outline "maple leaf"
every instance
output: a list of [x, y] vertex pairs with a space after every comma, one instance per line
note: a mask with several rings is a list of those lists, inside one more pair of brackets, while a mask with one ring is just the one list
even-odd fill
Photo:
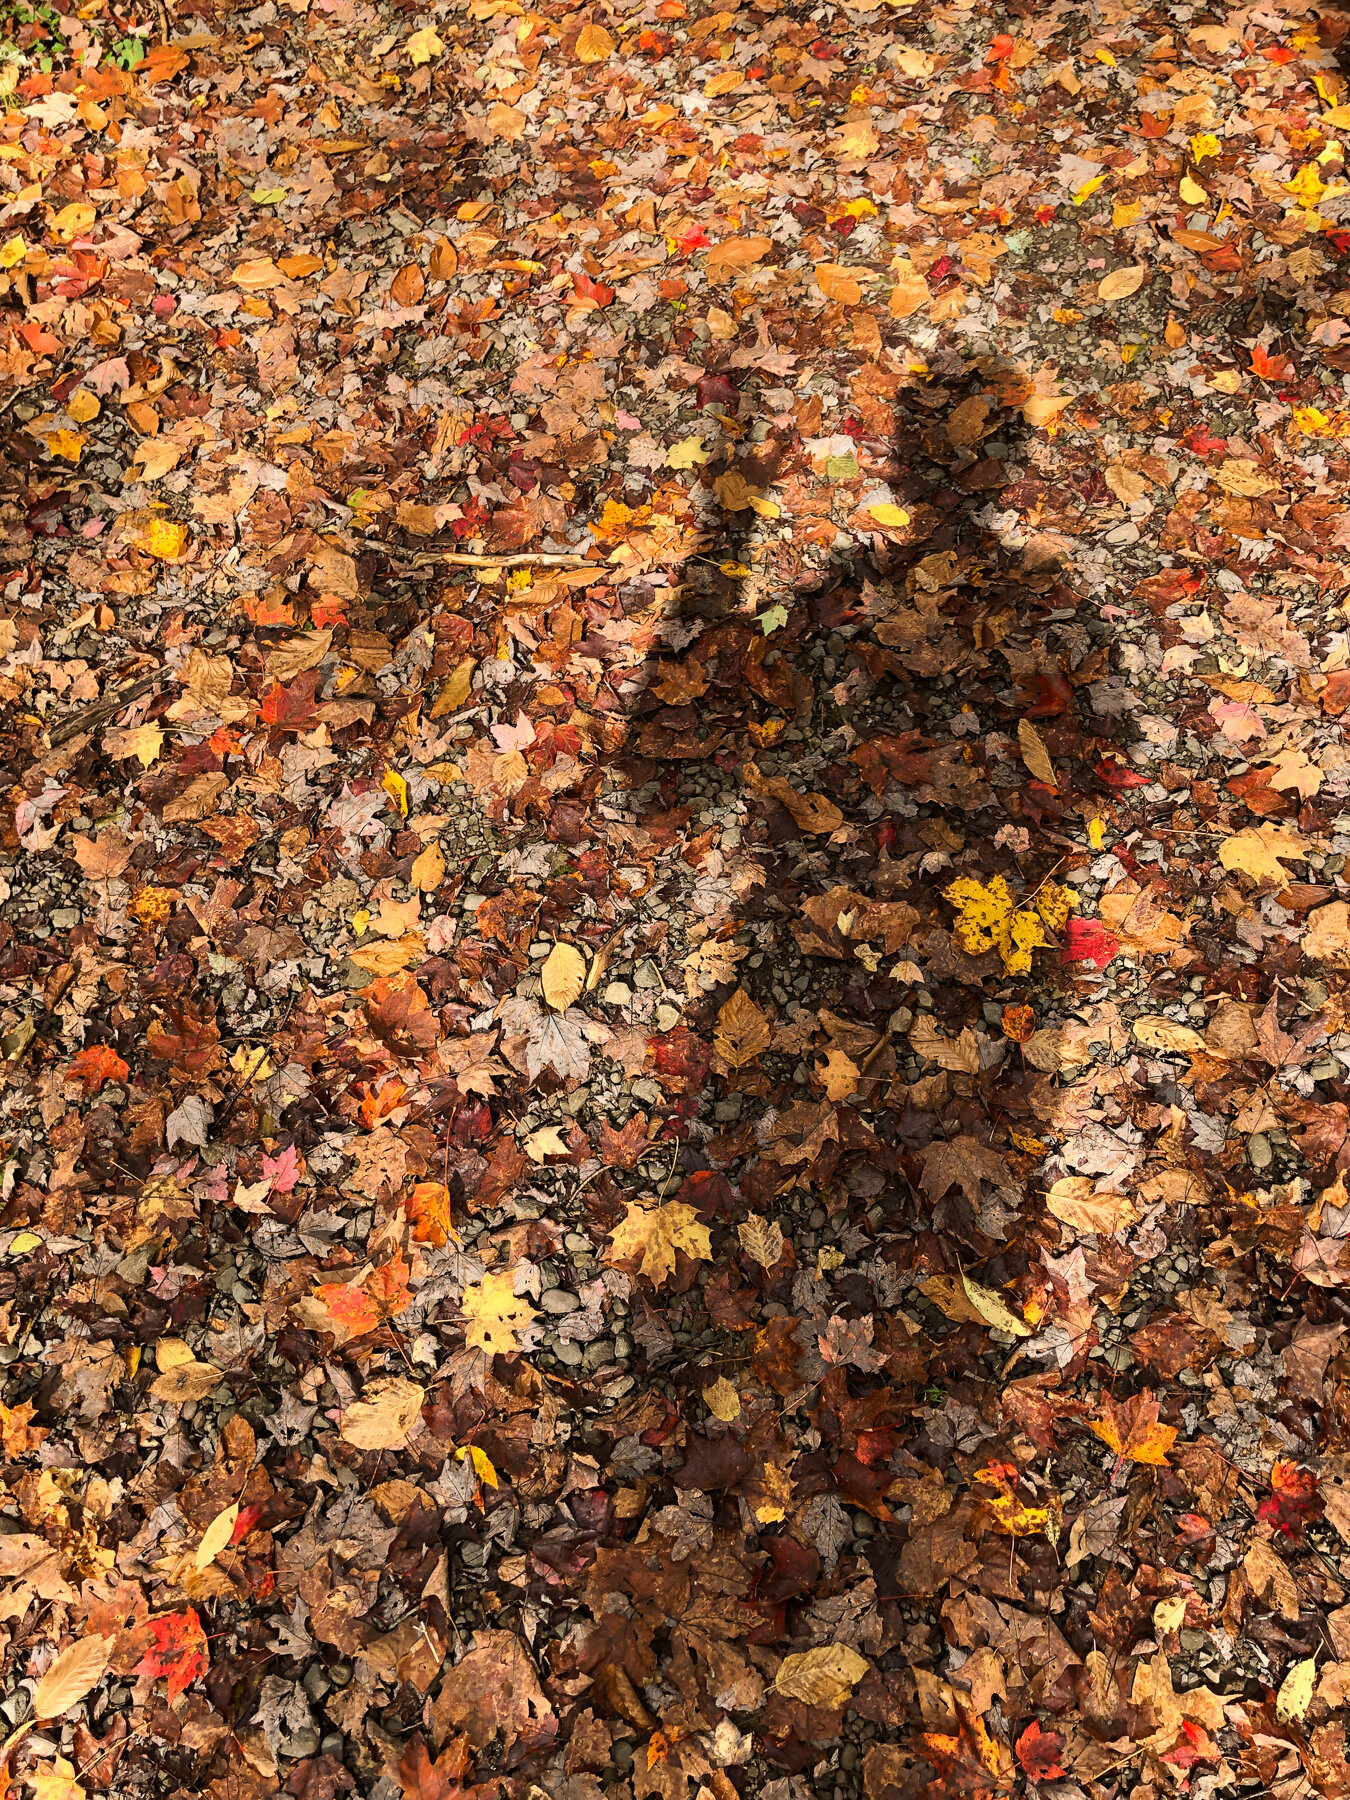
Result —
[[608, 1167], [617, 1167], [627, 1170], [634, 1168], [648, 1146], [648, 1121], [646, 1113], [636, 1113], [629, 1118], [619, 1130], [614, 1129], [607, 1118], [602, 1118], [599, 1127], [599, 1154], [602, 1162]]
[[209, 1663], [206, 1637], [196, 1610], [190, 1606], [181, 1612], [170, 1612], [151, 1617], [147, 1627], [151, 1644], [134, 1671], [150, 1680], [166, 1677], [170, 1704], [206, 1673]]
[[1064, 1739], [1057, 1731], [1045, 1729], [1034, 1719], [1017, 1740], [1015, 1748], [1018, 1761], [1028, 1779], [1037, 1782], [1061, 1780], [1066, 1775], [1061, 1760], [1064, 1750]]
[[405, 970], [390, 976], [377, 978], [364, 992], [363, 999], [372, 1031], [397, 1054], [411, 1055], [431, 1050], [440, 1035], [439, 1022], [431, 1010], [428, 998], [413, 975]]
[[505, 1751], [520, 1743], [535, 1751], [552, 1742], [558, 1731], [558, 1719], [540, 1685], [538, 1675], [523, 1642], [512, 1632], [477, 1628], [473, 1648], [445, 1673], [438, 1696], [431, 1708], [438, 1742], [461, 1731], [475, 1750], [481, 1750], [500, 1736]]
[[38, 1764], [29, 1776], [37, 1800], [85, 1800], [85, 1790], [76, 1778], [77, 1770], [66, 1758], [57, 1755], [49, 1768], [46, 1764]]
[[1011, 1176], [1007, 1164], [999, 1154], [968, 1135], [963, 1134], [949, 1142], [936, 1140], [925, 1149], [921, 1183], [930, 1200], [938, 1200], [957, 1184], [976, 1211], [980, 1210], [983, 1199], [981, 1183], [986, 1182], [995, 1187], [1011, 1185]]
[[405, 1214], [413, 1224], [415, 1241], [440, 1247], [446, 1244], [454, 1234], [450, 1192], [443, 1183], [431, 1181], [417, 1182], [404, 1200]]
[[1219, 847], [1220, 860], [1224, 868], [1240, 872], [1261, 883], [1271, 881], [1285, 885], [1291, 880], [1280, 859], [1294, 860], [1306, 857], [1313, 848], [1295, 828], [1273, 824], [1264, 824], [1225, 838]]
[[283, 1149], [274, 1157], [264, 1153], [262, 1157], [263, 1176], [270, 1182], [272, 1191], [281, 1194], [292, 1192], [300, 1178], [301, 1162], [298, 1150], [293, 1144]]
[[962, 949], [972, 956], [978, 956], [997, 949], [1009, 974], [1029, 973], [1032, 967], [1031, 952], [1047, 943], [1041, 921], [1035, 912], [1017, 909], [1007, 882], [1001, 875], [994, 875], [986, 885], [968, 877], [958, 877], [943, 893], [958, 911], [953, 933]]
[[401, 1377], [394, 1377], [367, 1383], [360, 1400], [347, 1407], [342, 1416], [340, 1431], [342, 1439], [360, 1449], [380, 1451], [401, 1448], [418, 1422], [426, 1395], [420, 1385]]
[[1159, 1403], [1152, 1394], [1145, 1392], [1119, 1404], [1108, 1396], [1103, 1397], [1101, 1416], [1088, 1420], [1089, 1427], [1119, 1458], [1144, 1464], [1159, 1465], [1167, 1463], [1167, 1454], [1178, 1435], [1178, 1430], [1159, 1421]]
[[718, 1056], [728, 1069], [737, 1070], [755, 1060], [770, 1046], [772, 1036], [766, 1016], [746, 992], [739, 987], [719, 1009], [714, 1046]]
[[679, 1094], [696, 1091], [704, 1085], [711, 1062], [711, 1053], [707, 1044], [685, 1026], [679, 1024], [670, 1031], [650, 1040], [649, 1048], [655, 1068], [668, 1092]]
[[76, 1054], [65, 1071], [67, 1081], [80, 1081], [86, 1099], [96, 1092], [108, 1081], [121, 1083], [129, 1073], [129, 1065], [109, 1044], [97, 1044]]
[[462, 1305], [466, 1347], [482, 1349], [487, 1355], [509, 1354], [520, 1348], [520, 1335], [528, 1330], [537, 1315], [529, 1302], [515, 1294], [513, 1269], [485, 1273], [481, 1282], [468, 1284], [465, 1288]]
[[711, 1241], [708, 1228], [699, 1222], [694, 1208], [676, 1200], [653, 1208], [629, 1200], [624, 1218], [614, 1229], [604, 1258], [609, 1263], [636, 1262], [638, 1272], [657, 1287], [675, 1271], [677, 1252], [701, 1260], [711, 1260]]

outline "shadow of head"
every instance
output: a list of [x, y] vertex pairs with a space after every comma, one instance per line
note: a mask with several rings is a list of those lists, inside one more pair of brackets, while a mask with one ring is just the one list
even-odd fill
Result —
[[631, 704], [629, 777], [672, 784], [680, 764], [714, 757], [724, 770], [777, 746], [849, 726], [863, 730], [881, 709], [890, 725], [960, 710], [959, 688], [989, 671], [991, 650], [1038, 615], [1073, 605], [1057, 577], [1060, 549], [1053, 535], [1024, 527], [1044, 487], [1035, 464], [1045, 446], [1025, 420], [1035, 393], [1031, 373], [995, 358], [969, 358], [933, 333], [924, 352], [889, 352], [846, 375], [847, 403], [830, 414], [817, 382], [771, 394], [784, 408], [774, 413], [730, 360], [709, 367], [696, 386], [705, 430], [691, 498], [700, 534], [667, 604], [664, 653]]

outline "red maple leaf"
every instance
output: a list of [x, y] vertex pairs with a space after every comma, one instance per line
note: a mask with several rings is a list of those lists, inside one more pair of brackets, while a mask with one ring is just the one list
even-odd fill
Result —
[[97, 1044], [79, 1052], [68, 1066], [65, 1075], [66, 1081], [81, 1081], [86, 1099], [97, 1092], [106, 1081], [120, 1082], [129, 1074], [129, 1065], [108, 1044]]
[[1279, 354], [1272, 356], [1265, 347], [1258, 344], [1252, 348], [1250, 366], [1252, 372], [1260, 378], [1277, 382], [1289, 381], [1294, 375], [1293, 365], [1287, 357]]
[[1273, 1526], [1276, 1531], [1289, 1538], [1301, 1537], [1304, 1527], [1322, 1516], [1323, 1508], [1318, 1477], [1311, 1471], [1301, 1468], [1294, 1461], [1281, 1459], [1273, 1465], [1270, 1480], [1272, 1494], [1260, 1503], [1257, 1510], [1258, 1519]]
[[170, 1703], [207, 1672], [209, 1664], [205, 1634], [195, 1608], [189, 1607], [182, 1612], [165, 1613], [151, 1619], [147, 1625], [153, 1642], [134, 1671], [151, 1679], [166, 1678]]
[[677, 1025], [673, 1030], [649, 1040], [649, 1048], [658, 1074], [669, 1091], [677, 1094], [697, 1090], [704, 1085], [711, 1060], [711, 1051], [708, 1045], [685, 1026]]
[[406, 1281], [411, 1269], [400, 1252], [396, 1252], [393, 1258], [373, 1271], [367, 1279], [365, 1287], [383, 1318], [392, 1318], [405, 1311], [412, 1302], [412, 1295]]
[[1033, 1721], [1018, 1739], [1015, 1747], [1018, 1760], [1028, 1779], [1037, 1782], [1063, 1779], [1065, 1772], [1060, 1760], [1064, 1749], [1064, 1739], [1057, 1731], [1044, 1730], [1037, 1721]]
[[264, 724], [277, 730], [297, 732], [311, 729], [316, 722], [314, 702], [319, 680], [318, 671], [304, 671], [286, 686], [274, 681], [271, 689], [263, 695], [259, 707], [259, 717]]
[[1105, 968], [1118, 953], [1119, 944], [1114, 935], [1098, 920], [1080, 920], [1070, 919], [1065, 926], [1063, 957], [1064, 963], [1090, 962], [1099, 968]]
[[575, 272], [572, 277], [577, 298], [591, 300], [599, 308], [607, 307], [615, 297], [615, 289], [583, 272]]
[[377, 1330], [380, 1324], [379, 1313], [374, 1300], [356, 1283], [324, 1283], [315, 1288], [315, 1297], [337, 1323], [353, 1338], [364, 1336]]

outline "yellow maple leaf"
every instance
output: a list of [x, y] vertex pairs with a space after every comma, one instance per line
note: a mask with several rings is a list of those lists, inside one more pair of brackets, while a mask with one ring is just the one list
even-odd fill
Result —
[[406, 47], [410, 58], [416, 67], [429, 62], [443, 53], [445, 48], [444, 42], [433, 28], [427, 27], [413, 34], [408, 40]]
[[1062, 931], [1070, 914], [1077, 906], [1079, 897], [1073, 889], [1047, 881], [1035, 896], [1035, 908], [1049, 929], [1056, 932]]
[[651, 1209], [630, 1201], [624, 1218], [614, 1230], [604, 1260], [610, 1263], [639, 1259], [638, 1272], [659, 1286], [675, 1269], [676, 1253], [680, 1251], [698, 1260], [712, 1260], [709, 1229], [697, 1221], [696, 1210], [684, 1203], [672, 1202]]
[[1017, 911], [1005, 877], [995, 874], [986, 885], [970, 877], [959, 877], [943, 891], [958, 911], [953, 933], [965, 953], [977, 957], [997, 948], [1008, 974], [1030, 973], [1032, 951], [1048, 943], [1039, 917], [1033, 912]]
[[466, 1347], [482, 1349], [489, 1355], [513, 1353], [520, 1348], [518, 1334], [527, 1329], [537, 1315], [528, 1302], [514, 1294], [514, 1269], [486, 1273], [480, 1283], [466, 1285], [462, 1306], [466, 1328], [465, 1337]]
[[49, 455], [61, 457], [73, 463], [78, 463], [86, 442], [84, 433], [67, 429], [58, 429], [46, 434], [45, 441]]
[[139, 537], [135, 540], [136, 548], [145, 554], [160, 560], [174, 560], [182, 556], [188, 544], [188, 534], [185, 526], [177, 522], [161, 519], [153, 519], [146, 527]]
[[67, 1759], [58, 1755], [49, 1769], [45, 1764], [37, 1765], [30, 1776], [38, 1800], [85, 1800], [85, 1791], [76, 1778], [77, 1770]]
[[1310, 162], [1302, 167], [1291, 181], [1283, 184], [1285, 189], [1306, 209], [1313, 209], [1326, 191], [1326, 184], [1322, 181], [1315, 164]]

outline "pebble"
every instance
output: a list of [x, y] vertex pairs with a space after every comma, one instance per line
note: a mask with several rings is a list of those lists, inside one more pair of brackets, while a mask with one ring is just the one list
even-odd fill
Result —
[[550, 1346], [559, 1362], [569, 1367], [575, 1367], [581, 1365], [585, 1353], [580, 1345], [570, 1339], [550, 1342]]
[[1263, 1133], [1256, 1133], [1249, 1138], [1247, 1146], [1247, 1156], [1252, 1169], [1259, 1170], [1267, 1168], [1274, 1158], [1269, 1139]]
[[541, 1306], [544, 1311], [559, 1316], [568, 1314], [579, 1309], [580, 1303], [578, 1296], [561, 1288], [553, 1288], [541, 1293]]

